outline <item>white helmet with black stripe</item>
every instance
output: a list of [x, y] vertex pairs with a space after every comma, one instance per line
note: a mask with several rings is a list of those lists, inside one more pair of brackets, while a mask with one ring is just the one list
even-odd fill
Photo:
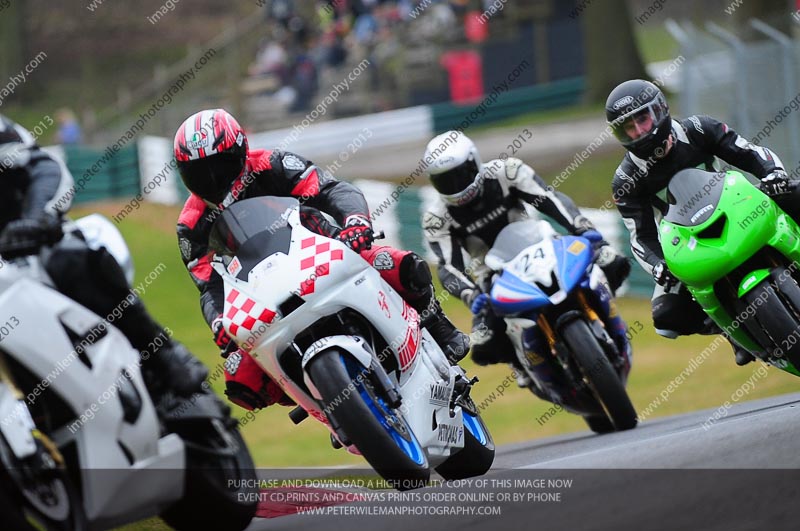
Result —
[[452, 130], [435, 137], [428, 143], [423, 160], [427, 167], [431, 183], [446, 203], [456, 206], [462, 206], [470, 202], [480, 195], [482, 188], [483, 180], [480, 176], [483, 165], [476, 146], [468, 137], [459, 131]]

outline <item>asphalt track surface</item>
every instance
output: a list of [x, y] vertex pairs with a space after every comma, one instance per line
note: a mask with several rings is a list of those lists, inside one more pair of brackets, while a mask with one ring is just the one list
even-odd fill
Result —
[[302, 514], [255, 520], [248, 530], [422, 530], [456, 529], [461, 530], [509, 529], [557, 530], [759, 530], [763, 529], [786, 530], [800, 528], [791, 508], [800, 496], [800, 393], [735, 404], [717, 421], [704, 427], [716, 409], [646, 421], [631, 431], [600, 436], [585, 432], [500, 447], [491, 471], [483, 477], [484, 483], [451, 482], [406, 493], [383, 491], [373, 495], [373, 501], [361, 501], [324, 508], [322, 514]]

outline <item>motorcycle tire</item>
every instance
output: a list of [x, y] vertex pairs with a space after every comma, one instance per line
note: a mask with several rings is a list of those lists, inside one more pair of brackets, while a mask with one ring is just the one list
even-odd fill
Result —
[[187, 445], [187, 465], [184, 496], [161, 514], [162, 520], [178, 531], [193, 531], [199, 529], [213, 529], [223, 531], [241, 531], [248, 527], [257, 510], [258, 500], [257, 477], [251, 455], [235, 422], [229, 419], [226, 424], [216, 418], [207, 422], [199, 422], [192, 428], [182, 428], [179, 433]]
[[446, 480], [456, 480], [483, 475], [490, 469], [495, 457], [495, 446], [492, 438], [482, 419], [479, 415], [475, 416], [463, 411], [464, 423], [464, 447], [436, 468], [437, 473]]
[[[87, 531], [88, 527], [79, 491], [68, 477], [66, 470], [59, 468], [43, 471], [35, 489], [24, 487], [15, 479], [19, 470], [9, 470], [4, 465], [0, 469], [0, 512], [3, 528], [21, 531]], [[5, 440], [0, 435], [0, 451], [3, 455], [0, 463], [7, 463], [11, 450], [6, 444]]]
[[391, 408], [375, 393], [364, 368], [347, 354], [334, 349], [329, 349], [317, 355], [311, 362], [308, 368], [310, 377], [322, 398], [325, 413], [335, 418], [336, 422], [366, 460], [390, 485], [399, 490], [423, 487], [429, 480], [430, 468], [424, 451], [401, 413]]
[[609, 420], [617, 431], [632, 429], [637, 425], [637, 415], [623, 384], [607, 357], [603, 349], [585, 321], [578, 318], [565, 324], [561, 331], [562, 337], [567, 344], [587, 384], [590, 388], [606, 414]]
[[[748, 306], [754, 308], [754, 319], [759, 327], [768, 335], [773, 345], [765, 345], [771, 352], [776, 348], [781, 349], [785, 357], [796, 367], [800, 367], [800, 338], [796, 336], [799, 324], [798, 317], [800, 313], [800, 308], [795, 308], [790, 299], [779, 291], [768, 281], [764, 281], [744, 295], [744, 299]], [[790, 342], [789, 338], [792, 338], [794, 342]]]

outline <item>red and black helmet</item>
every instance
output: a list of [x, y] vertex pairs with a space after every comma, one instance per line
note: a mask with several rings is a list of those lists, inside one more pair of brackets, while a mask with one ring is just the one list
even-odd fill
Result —
[[215, 205], [219, 205], [229, 192], [234, 182], [243, 172], [248, 152], [248, 142], [244, 131], [235, 118], [223, 109], [211, 109], [198, 112], [186, 119], [177, 131], [174, 142], [174, 154], [177, 164], [177, 168], [186, 187], [194, 194]]

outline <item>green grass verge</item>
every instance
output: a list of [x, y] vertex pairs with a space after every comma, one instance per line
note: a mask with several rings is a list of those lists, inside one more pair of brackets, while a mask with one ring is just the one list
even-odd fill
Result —
[[[652, 328], [648, 300], [622, 299], [619, 305], [622, 315], [634, 329], [643, 328], [633, 336], [634, 362], [628, 388], [636, 410], [642, 413], [665, 393], [666, 398], [650, 409], [649, 418], [715, 407], [731, 400], [737, 390], [760, 366], [755, 364], [740, 368], [734, 365], [730, 347], [725, 343], [673, 390], [667, 391], [670, 384], [714, 338], [699, 336], [670, 340], [657, 337]], [[120, 228], [135, 256], [137, 283], [163, 262], [165, 269], [142, 296], [153, 314], [210, 367], [215, 367], [221, 361], [200, 311], [197, 291], [181, 264], [173, 227], [178, 213], [176, 208], [146, 205], [123, 222]], [[499, 394], [498, 388], [511, 371], [505, 366], [476, 367], [468, 359], [464, 364], [469, 373], [481, 377], [472, 394], [479, 405], [495, 392], [495, 399], [482, 412], [497, 444], [507, 444], [587, 429], [581, 418], [563, 412], [541, 422], [550, 405], [513, 385]], [[350, 465], [364, 464], [362, 459], [331, 448], [326, 430], [321, 424], [309, 420], [296, 427], [287, 417], [288, 408], [273, 406], [259, 413], [243, 427], [243, 433], [258, 467], [292, 467]], [[797, 391], [797, 380], [785, 373], [770, 368], [767, 378], [756, 379], [755, 389], [741, 400], [748, 400]], [[470, 316], [459, 300], [449, 296], [443, 302], [443, 307], [461, 329], [469, 330]], [[101, 211], [110, 217], [118, 211], [120, 205], [97, 205], [92, 208], [84, 207], [74, 211], [75, 217], [93, 211]], [[131, 530], [165, 530], [156, 519], [124, 528]], [[213, 384], [215, 390], [221, 394], [223, 383], [219, 380]], [[244, 418], [245, 412], [234, 405], [235, 415]]]

